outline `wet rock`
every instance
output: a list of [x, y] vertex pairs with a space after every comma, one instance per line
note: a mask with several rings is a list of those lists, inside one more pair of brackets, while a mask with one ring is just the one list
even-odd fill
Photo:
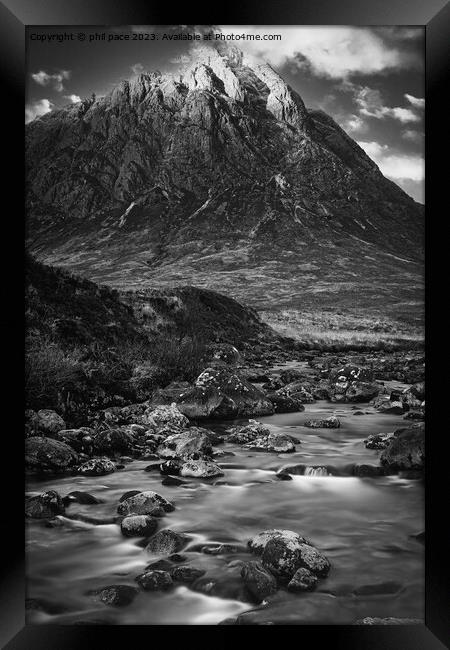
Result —
[[267, 435], [261, 436], [243, 446], [247, 449], [252, 450], [281, 453], [290, 453], [295, 452], [296, 448], [292, 438], [286, 434], [274, 432], [271, 432]]
[[186, 535], [175, 532], [169, 529], [164, 529], [155, 534], [150, 540], [145, 550], [150, 553], [164, 555], [170, 555], [179, 551], [187, 544], [189, 538]]
[[263, 392], [245, 379], [228, 368], [223, 367], [217, 368], [209, 367], [200, 374], [191, 390], [186, 392], [177, 403], [179, 409], [190, 418], [226, 418], [241, 417], [274, 413], [274, 407]]
[[394, 434], [392, 433], [381, 433], [377, 434], [373, 434], [368, 436], [368, 438], [364, 440], [365, 447], [369, 449], [382, 450], [389, 446], [391, 440]]
[[100, 458], [93, 458], [89, 460], [80, 466], [78, 468], [77, 472], [82, 475], [91, 476], [100, 476], [108, 474], [114, 472], [116, 469], [116, 465], [107, 458], [104, 457]]
[[178, 427], [182, 429], [186, 428], [189, 424], [187, 417], [181, 413], [176, 404], [173, 403], [169, 406], [165, 405], [154, 408], [150, 407], [144, 413], [142, 417], [143, 423], [148, 425], [157, 431], [163, 428], [163, 427], [172, 426]]
[[67, 506], [71, 503], [79, 503], [85, 505], [95, 505], [103, 502], [91, 494], [81, 491], [73, 491], [66, 495], [63, 499], [64, 505]]
[[425, 419], [425, 415], [423, 412], [415, 411], [408, 411], [403, 417], [404, 420], [409, 420], [424, 421]]
[[280, 380], [284, 385], [292, 383], [304, 379], [304, 374], [300, 370], [294, 369], [284, 369], [280, 374]]
[[312, 403], [315, 401], [313, 396], [309, 390], [305, 387], [304, 382], [300, 381], [295, 382], [291, 383], [276, 391], [276, 394], [281, 397], [289, 397], [297, 402], [303, 404], [308, 403]]
[[219, 544], [201, 545], [201, 552], [210, 555], [224, 555], [232, 553], [236, 553], [240, 550], [245, 551], [245, 548], [241, 549], [236, 545], [232, 544], [223, 543]]
[[168, 572], [159, 570], [151, 570], [153, 571], [148, 571], [136, 577], [136, 580], [143, 589], [147, 591], [165, 591], [173, 586], [172, 578]]
[[125, 517], [122, 520], [120, 525], [122, 534], [127, 537], [146, 537], [151, 535], [156, 532], [158, 524], [156, 519], [148, 515], [130, 515]]
[[294, 592], [311, 591], [315, 588], [318, 582], [318, 578], [312, 573], [307, 569], [301, 566], [294, 574], [292, 578], [287, 585], [287, 589]]
[[204, 460], [190, 460], [183, 464], [180, 470], [180, 475], [184, 477], [203, 478], [212, 478], [220, 476], [224, 476], [224, 474], [218, 465], [212, 462]]
[[241, 575], [252, 602], [260, 603], [268, 596], [276, 592], [277, 590], [277, 583], [275, 577], [258, 562], [248, 562], [241, 568]]
[[252, 552], [261, 556], [268, 542], [273, 539], [282, 539], [287, 543], [292, 543], [295, 545], [306, 543], [310, 543], [307, 539], [292, 531], [283, 529], [268, 529], [258, 534], [248, 541], [248, 546]]
[[363, 477], [375, 477], [387, 475], [384, 468], [379, 466], [367, 464], [356, 464], [351, 466], [350, 470], [350, 474], [354, 476]]
[[173, 580], [178, 582], [187, 583], [191, 583], [203, 576], [207, 571], [188, 566], [178, 566], [171, 569], [170, 574]]
[[173, 569], [173, 565], [171, 561], [169, 561], [170, 557], [169, 559], [161, 559], [153, 562], [149, 564], [145, 567], [144, 573], [148, 571], [158, 570], [163, 571], [169, 572]]
[[248, 424], [241, 426], [233, 427], [228, 430], [227, 442], [241, 444], [245, 444], [261, 436], [267, 435], [270, 433], [270, 429], [269, 429], [259, 422], [253, 419], [249, 419]]
[[174, 458], [186, 460], [203, 458], [212, 456], [212, 446], [209, 436], [199, 429], [193, 427], [177, 435], [169, 436], [157, 450], [158, 454], [163, 458]]
[[134, 496], [141, 493], [139, 490], [131, 490], [126, 492], [120, 497], [119, 502], [119, 503], [123, 503], [122, 502], [130, 497]]
[[78, 457], [75, 451], [65, 443], [45, 437], [32, 437], [25, 440], [25, 464], [27, 471], [34, 473], [40, 473], [44, 472], [53, 473], [59, 473], [66, 472], [78, 462]]
[[78, 521], [94, 525], [109, 525], [113, 524], [118, 523], [118, 518], [114, 516], [108, 517], [98, 517], [87, 515], [80, 513], [75, 513], [73, 514], [66, 514], [65, 517], [73, 521]]
[[424, 423], [419, 423], [407, 428], [402, 428], [395, 431], [388, 447], [382, 453], [380, 457], [380, 464], [392, 470], [424, 469], [425, 460], [425, 427]]
[[129, 605], [134, 599], [139, 592], [137, 588], [126, 585], [112, 585], [99, 589], [90, 591], [89, 593], [94, 599], [103, 603], [106, 605], [120, 607]]
[[281, 413], [300, 412], [306, 410], [303, 404], [300, 400], [288, 395], [280, 394], [277, 392], [268, 392], [267, 397], [272, 403], [274, 405], [274, 409], [276, 413]]
[[176, 554], [171, 554], [168, 559], [172, 562], [177, 563], [179, 563], [187, 561], [187, 556], [181, 554], [175, 553]]
[[381, 413], [396, 415], [403, 415], [407, 407], [407, 405], [403, 402], [399, 401], [383, 400], [375, 407], [378, 412]]
[[168, 460], [158, 465], [160, 473], [164, 475], [178, 475], [182, 466], [182, 461], [175, 459], [171, 459], [173, 460]]
[[262, 564], [273, 574], [281, 580], [291, 579], [297, 570], [302, 567], [307, 569], [316, 575], [323, 577], [329, 572], [330, 565], [326, 557], [322, 554], [314, 547], [308, 544], [297, 543], [291, 540], [287, 541], [281, 537], [270, 540], [265, 547], [262, 556]]
[[93, 439], [93, 446], [95, 453], [100, 454], [114, 455], [115, 454], [125, 454], [130, 452], [133, 448], [133, 438], [126, 430], [120, 429], [109, 429], [97, 432]]
[[304, 422], [303, 426], [310, 428], [340, 428], [340, 421], [337, 417], [333, 416], [326, 419], [309, 420]]
[[30, 518], [42, 519], [45, 518], [51, 518], [57, 515], [64, 514], [65, 510], [63, 501], [60, 495], [55, 490], [51, 490], [36, 496], [28, 497], [25, 502], [25, 515]]
[[276, 473], [276, 477], [280, 480], [282, 481], [286, 481], [293, 480], [291, 475], [289, 473], [285, 468], [283, 468]]
[[141, 515], [164, 516], [164, 513], [171, 512], [176, 508], [173, 504], [157, 493], [152, 491], [144, 491], [123, 500], [118, 506], [117, 511], [119, 515], [127, 515], [132, 514]]

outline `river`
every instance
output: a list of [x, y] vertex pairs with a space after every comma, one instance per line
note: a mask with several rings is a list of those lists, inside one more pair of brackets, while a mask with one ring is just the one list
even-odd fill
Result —
[[[63, 496], [74, 490], [87, 491], [103, 501], [100, 505], [71, 504], [66, 512], [102, 517], [115, 515], [120, 495], [129, 490], [153, 490], [172, 501], [177, 507], [162, 520], [159, 527], [187, 533], [193, 538], [182, 552], [190, 565], [206, 570], [211, 579], [223, 581], [222, 597], [200, 594], [183, 585], [167, 592], [141, 592], [128, 607], [114, 608], [92, 602], [86, 591], [112, 584], [136, 585], [134, 579], [153, 558], [138, 544], [139, 540], [123, 538], [118, 525], [91, 525], [63, 518], [64, 526], [49, 529], [40, 521], [26, 521], [27, 597], [57, 603], [54, 614], [29, 609], [27, 622], [67, 624], [89, 620], [114, 624], [216, 624], [224, 619], [257, 609], [255, 620], [292, 623], [347, 624], [366, 616], [424, 618], [424, 547], [412, 536], [424, 530], [424, 488], [422, 480], [394, 476], [370, 478], [318, 475], [324, 470], [307, 470], [307, 475], [295, 475], [291, 481], [279, 481], [275, 472], [285, 465], [332, 466], [340, 468], [352, 463], [378, 464], [379, 452], [366, 449], [362, 441], [371, 433], [388, 432], [405, 424], [400, 416], [379, 414], [366, 404], [356, 405], [365, 415], [355, 415], [355, 405], [316, 401], [301, 412], [256, 418], [267, 426], [300, 439], [296, 453], [282, 454], [248, 451], [227, 442], [218, 448], [235, 454], [217, 459], [225, 476], [211, 481], [191, 479], [186, 486], [162, 486], [160, 473], [143, 471], [150, 461], [135, 460], [120, 470], [104, 477], [67, 477], [28, 481], [27, 492], [33, 495], [53, 488]], [[313, 593], [292, 594], [282, 589], [269, 599], [271, 605], [259, 607], [232, 597], [236, 571], [232, 560], [255, 560], [254, 556], [241, 552], [213, 556], [190, 549], [202, 543], [221, 542], [243, 545], [258, 532], [272, 528], [291, 529], [309, 538], [331, 561], [332, 570]], [[301, 425], [306, 419], [336, 416], [342, 421], [339, 429], [309, 429]], [[233, 423], [217, 422], [204, 425], [221, 433]], [[395, 382], [387, 382], [393, 388], [403, 386]]]

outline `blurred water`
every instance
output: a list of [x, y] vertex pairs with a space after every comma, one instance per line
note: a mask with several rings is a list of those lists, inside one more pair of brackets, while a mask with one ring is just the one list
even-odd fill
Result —
[[[214, 556], [189, 549], [200, 543], [221, 542], [244, 544], [255, 534], [267, 528], [287, 528], [306, 536], [328, 556], [332, 566], [329, 577], [319, 583], [318, 591], [312, 594], [295, 595], [282, 590], [271, 598], [273, 611], [302, 622], [343, 623], [365, 616], [398, 616], [424, 618], [424, 547], [410, 536], [424, 530], [424, 497], [422, 481], [391, 477], [363, 478], [321, 475], [323, 471], [308, 470], [305, 475], [295, 475], [291, 481], [279, 481], [275, 474], [281, 467], [295, 464], [343, 467], [352, 463], [378, 464], [379, 452], [365, 448], [362, 440], [372, 433], [389, 432], [405, 424], [399, 416], [378, 414], [366, 404], [356, 405], [365, 415], [355, 415], [352, 406], [319, 402], [306, 405], [304, 412], [257, 418], [274, 430], [292, 435], [300, 442], [294, 454], [275, 454], [248, 451], [228, 443], [219, 448], [235, 453], [220, 463], [225, 475], [213, 481], [193, 480], [183, 487], [164, 487], [158, 472], [144, 472], [147, 461], [134, 461], [120, 471], [104, 477], [70, 477], [41, 481], [30, 481], [27, 487], [32, 494], [53, 488], [63, 495], [74, 490], [88, 491], [105, 502], [99, 505], [69, 505], [68, 514], [77, 512], [99, 517], [115, 515], [119, 498], [126, 490], [154, 490], [175, 503], [177, 509], [161, 520], [160, 527], [191, 534], [192, 540], [184, 553], [190, 565], [207, 570], [208, 575], [226, 580], [229, 563], [237, 559], [255, 559], [243, 552]], [[123, 538], [117, 525], [96, 526], [65, 520], [62, 528], [48, 528], [38, 521], [27, 521], [27, 556], [28, 596], [58, 603], [66, 611], [51, 615], [32, 610], [28, 613], [28, 622], [68, 624], [81, 619], [95, 619], [118, 624], [212, 624], [255, 607], [234, 597], [221, 598], [197, 593], [183, 586], [165, 593], [142, 592], [127, 608], [113, 608], [93, 603], [86, 591], [111, 584], [135, 584], [134, 579], [152, 559], [134, 540]], [[341, 429], [309, 429], [302, 426], [304, 420], [335, 415], [341, 419]], [[228, 422], [209, 425], [219, 432], [230, 426]]]

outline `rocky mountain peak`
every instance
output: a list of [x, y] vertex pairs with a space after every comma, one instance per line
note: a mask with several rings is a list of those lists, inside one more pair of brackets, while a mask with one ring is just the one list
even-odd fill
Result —
[[245, 302], [293, 300], [292, 293], [284, 295], [279, 285], [314, 288], [316, 282], [325, 282], [321, 295], [338, 282], [349, 288], [369, 275], [372, 283], [381, 266], [401, 279], [420, 267], [423, 209], [383, 175], [366, 153], [324, 112], [306, 108], [301, 96], [267, 63], [251, 60], [236, 48], [223, 44], [193, 48], [189, 61], [170, 74], [157, 71], [136, 76], [119, 84], [108, 96], [49, 113], [26, 126], [28, 181], [29, 244], [32, 251], [47, 263], [68, 265], [96, 280], [124, 286], [148, 283], [166, 286], [179, 282], [226, 291]]

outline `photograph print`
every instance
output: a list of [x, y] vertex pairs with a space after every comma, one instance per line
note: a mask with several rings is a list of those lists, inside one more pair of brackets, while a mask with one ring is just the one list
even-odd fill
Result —
[[112, 27], [26, 27], [26, 401], [25, 424], [26, 623], [41, 625], [424, 625], [425, 582], [424, 121], [424, 27], [125, 25]]

